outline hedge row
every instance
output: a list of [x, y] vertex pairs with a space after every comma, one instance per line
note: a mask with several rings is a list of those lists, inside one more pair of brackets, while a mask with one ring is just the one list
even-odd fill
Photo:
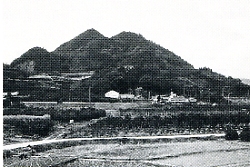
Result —
[[132, 119], [130, 115], [127, 115], [123, 117], [108, 117], [104, 119], [98, 121], [97, 123], [92, 125], [93, 126], [105, 127], [114, 128], [126, 128], [130, 129], [135, 128], [147, 128], [174, 127], [181, 127], [200, 128], [205, 126], [209, 126], [224, 125], [229, 123], [235, 125], [239, 125], [240, 123], [245, 124], [249, 124], [250, 122], [250, 117], [249, 113], [245, 112], [225, 113], [224, 114], [219, 112], [217, 113], [211, 113], [209, 114], [200, 112], [198, 113], [192, 112], [194, 113], [186, 113], [182, 112], [180, 113], [175, 113], [163, 116], [156, 115], [150, 116], [137, 116], [133, 118]]
[[24, 108], [4, 108], [3, 111], [3, 115], [27, 115], [42, 116], [46, 114], [48, 114], [52, 111], [49, 111], [52, 109], [47, 109], [40, 107], [42, 108], [36, 107], [26, 107]]
[[54, 120], [63, 121], [67, 121], [71, 120], [78, 121], [86, 120], [97, 119], [101, 117], [105, 117], [106, 116], [106, 112], [107, 111], [98, 109], [92, 108], [81, 108], [80, 110], [74, 109], [60, 110], [54, 111], [56, 110], [51, 110], [50, 114], [53, 121]]
[[88, 108], [74, 109], [72, 108], [68, 109], [48, 108], [40, 108], [36, 107], [36, 108], [31, 107], [27, 107], [24, 109], [4, 109], [4, 115], [32, 115], [41, 116], [47, 114], [51, 116], [51, 120], [64, 121], [68, 121], [74, 119], [72, 120], [78, 121], [95, 119], [106, 116], [106, 114], [105, 110], [103, 110], [92, 108]]
[[10, 128], [11, 127], [23, 134], [26, 135], [32, 135], [36, 134], [40, 136], [44, 136], [48, 135], [49, 131], [50, 131], [53, 124], [52, 123], [50, 115], [38, 116], [20, 115], [10, 115], [6, 116], [3, 116], [3, 123], [5, 126], [3, 127], [6, 127], [6, 130], [9, 130]]

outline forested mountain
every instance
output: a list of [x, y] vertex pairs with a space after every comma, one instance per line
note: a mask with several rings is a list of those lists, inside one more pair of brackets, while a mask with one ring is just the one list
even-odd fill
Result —
[[98, 70], [106, 68], [121, 66], [130, 66], [146, 68], [159, 69], [163, 70], [166, 69], [193, 69], [193, 66], [188, 63], [175, 54], [152, 42], [145, 39], [142, 35], [129, 32], [123, 32], [110, 38], [105, 37], [94, 29], [90, 29], [69, 41], [61, 45], [52, 52], [50, 53], [45, 49], [39, 47], [35, 47], [29, 50], [11, 63], [11, 67], [19, 68], [30, 73], [38, 73], [45, 72], [49, 73], [53, 71], [64, 72], [80, 72], [88, 70]]
[[10, 67], [19, 69], [30, 74], [49, 73], [47, 74], [56, 73], [96, 71], [90, 80], [84, 81], [74, 88], [76, 95], [80, 92], [87, 91], [87, 87], [91, 84], [93, 93], [99, 96], [103, 96], [105, 92], [113, 89], [122, 93], [126, 93], [130, 89], [134, 89], [138, 87], [142, 87], [153, 94], [163, 94], [168, 93], [172, 90], [178, 94], [188, 96], [193, 96], [201, 99], [208, 98], [213, 101], [217, 101], [229, 93], [233, 96], [246, 96], [250, 87], [242, 83], [239, 79], [235, 79], [218, 74], [207, 68], [196, 69], [190, 64], [184, 60], [179, 56], [155, 43], [144, 38], [141, 34], [137, 34], [130, 32], [123, 32], [110, 38], [104, 36], [94, 29], [90, 29], [61, 45], [52, 52], [49, 52], [42, 48], [36, 47], [29, 50], [11, 63]]

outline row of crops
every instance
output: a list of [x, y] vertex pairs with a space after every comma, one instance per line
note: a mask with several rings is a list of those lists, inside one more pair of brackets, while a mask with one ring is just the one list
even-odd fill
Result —
[[[197, 133], [195, 134], [208, 133], [222, 133], [227, 132], [232, 133], [242, 132], [247, 133], [250, 123], [250, 115], [248, 111], [237, 111], [233, 112], [233, 111], [228, 112], [224, 111], [195, 112], [189, 112], [181, 111], [175, 112], [155, 111], [154, 115], [153, 113], [144, 112], [140, 109], [129, 109], [121, 111], [121, 116], [115, 117], [111, 116], [101, 119], [96, 122], [92, 123], [88, 132], [84, 134], [98, 136], [106, 135], [110, 136], [135, 134], [150, 135], [159, 135], [180, 134]], [[236, 137], [230, 137], [227, 139], [237, 139], [238, 137], [236, 134]], [[248, 136], [245, 140], [249, 140], [250, 136]]]
[[181, 127], [200, 128], [206, 126], [214, 127], [220, 125], [218, 126], [229, 124], [237, 126], [243, 124], [250, 124], [250, 113], [247, 111], [198, 111], [200, 112], [192, 111], [179, 111], [175, 112], [160, 110], [155, 109], [155, 110], [130, 109], [120, 110], [120, 117], [113, 117], [111, 116], [104, 119], [99, 120], [96, 124], [96, 126], [113, 128], [117, 127], [122, 128], [136, 128], [140, 127], [143, 128], [147, 128], [154, 127], [152, 128], [167, 127]]

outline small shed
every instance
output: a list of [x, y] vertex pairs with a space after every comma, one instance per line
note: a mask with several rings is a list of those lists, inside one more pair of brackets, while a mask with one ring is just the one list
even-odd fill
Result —
[[120, 96], [119, 92], [117, 92], [113, 90], [110, 91], [106, 93], [105, 92], [105, 97], [110, 98], [119, 99], [120, 97]]

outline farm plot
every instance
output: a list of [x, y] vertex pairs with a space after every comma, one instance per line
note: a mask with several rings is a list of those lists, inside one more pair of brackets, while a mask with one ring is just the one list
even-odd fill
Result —
[[[17, 159], [11, 161], [10, 159], [5, 160], [4, 166], [27, 166], [58, 165], [70, 167], [77, 166], [144, 166], [198, 166], [249, 166], [250, 162], [249, 158], [250, 154], [250, 143], [235, 141], [227, 141], [223, 139], [211, 140], [201, 140], [191, 139], [193, 140], [178, 141], [174, 140], [165, 142], [161, 141], [152, 143], [150, 142], [143, 143], [143, 142], [120, 144], [122, 143], [88, 144], [78, 146], [74, 146], [62, 149], [54, 149], [41, 153], [36, 156], [23, 160]], [[51, 161], [55, 158], [55, 162]]]

